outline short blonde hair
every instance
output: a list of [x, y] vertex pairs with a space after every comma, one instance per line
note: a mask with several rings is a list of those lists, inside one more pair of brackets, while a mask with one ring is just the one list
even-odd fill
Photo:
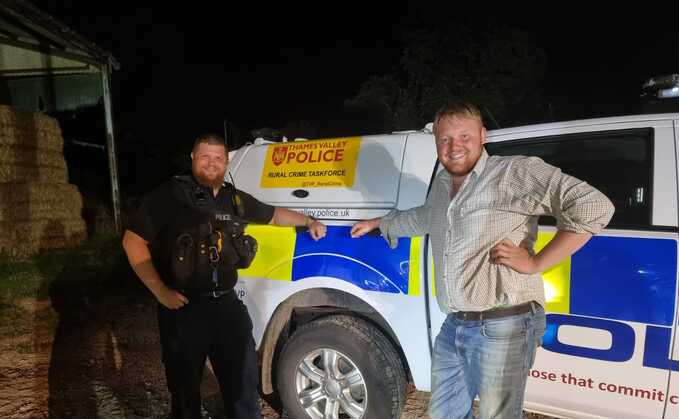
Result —
[[470, 102], [461, 101], [457, 101], [446, 104], [436, 112], [433, 125], [433, 131], [436, 133], [437, 126], [442, 119], [456, 117], [464, 117], [476, 119], [483, 125], [483, 121], [481, 113], [477, 106]]

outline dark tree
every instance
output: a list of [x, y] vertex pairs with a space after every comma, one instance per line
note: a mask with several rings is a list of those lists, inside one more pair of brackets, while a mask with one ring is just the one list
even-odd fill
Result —
[[382, 122], [381, 131], [419, 128], [431, 120], [436, 110], [447, 102], [456, 99], [472, 100], [482, 108], [487, 126], [493, 127], [524, 119], [520, 113], [536, 113], [539, 102], [539, 90], [546, 66], [546, 56], [531, 33], [502, 24], [499, 19], [473, 7], [448, 11], [441, 9], [428, 10], [423, 13], [431, 18], [425, 23], [405, 30], [403, 55], [397, 68], [388, 74], [374, 76], [364, 83], [356, 96], [346, 102], [345, 106], [372, 114]]

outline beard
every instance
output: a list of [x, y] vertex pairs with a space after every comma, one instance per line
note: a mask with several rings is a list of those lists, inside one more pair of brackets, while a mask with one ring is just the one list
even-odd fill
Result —
[[444, 162], [442, 162], [445, 169], [453, 176], [462, 177], [468, 175], [473, 169], [475, 164], [456, 165]]
[[194, 171], [193, 175], [197, 182], [202, 185], [214, 189], [219, 189], [222, 185], [224, 181], [225, 171], [216, 177], [208, 177], [204, 174], [199, 172]]

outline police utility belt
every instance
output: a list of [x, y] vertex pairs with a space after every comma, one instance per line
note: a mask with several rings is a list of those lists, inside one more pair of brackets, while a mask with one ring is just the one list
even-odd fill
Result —
[[[174, 281], [171, 285], [176, 289], [185, 290], [197, 289], [208, 292], [223, 288], [222, 280], [231, 279], [235, 282], [235, 270], [249, 267], [256, 254], [258, 246], [254, 237], [244, 234], [245, 224], [241, 218], [244, 211], [242, 203], [231, 185], [224, 185], [231, 188], [231, 211], [217, 208], [215, 201], [211, 196], [207, 196], [206, 191], [189, 176], [175, 176], [175, 180], [184, 192], [190, 204], [195, 207], [197, 216], [200, 222], [179, 232], [172, 247], [171, 258], [171, 268]], [[210, 289], [206, 290], [209, 283]]]

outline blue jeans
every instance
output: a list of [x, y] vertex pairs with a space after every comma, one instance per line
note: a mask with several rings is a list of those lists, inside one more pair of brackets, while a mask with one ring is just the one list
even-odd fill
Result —
[[443, 324], [435, 342], [432, 364], [432, 392], [429, 408], [430, 419], [472, 419], [472, 402], [478, 394], [479, 400], [479, 419], [523, 419], [523, 400], [527, 376], [535, 357], [536, 348], [540, 345], [545, 329], [545, 312], [538, 304], [534, 304], [536, 309], [534, 313], [527, 313], [495, 319], [478, 321], [472, 320], [458, 320], [453, 314], [449, 314]]

